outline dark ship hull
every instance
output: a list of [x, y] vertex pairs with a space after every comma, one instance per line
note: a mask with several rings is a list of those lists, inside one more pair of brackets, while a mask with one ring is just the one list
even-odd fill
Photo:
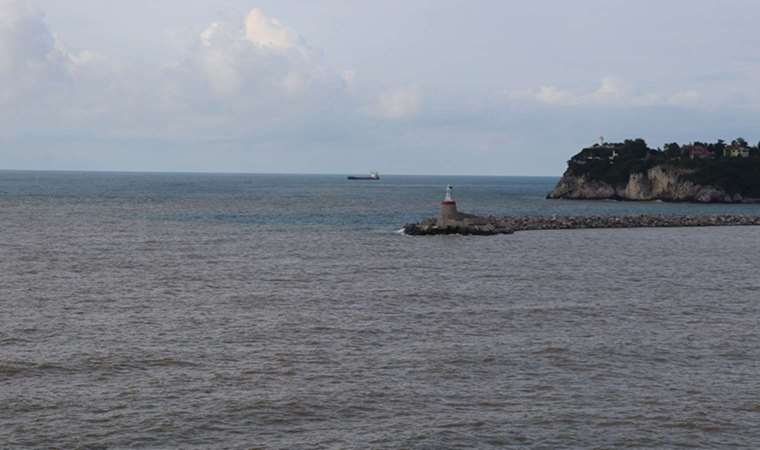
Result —
[[367, 176], [348, 176], [348, 180], [364, 180], [375, 181], [380, 179], [379, 173], [377, 172], [369, 172], [371, 173]]

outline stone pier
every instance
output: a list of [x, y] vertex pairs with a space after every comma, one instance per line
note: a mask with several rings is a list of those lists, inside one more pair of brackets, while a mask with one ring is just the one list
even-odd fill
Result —
[[650, 215], [612, 216], [509, 216], [501, 217], [489, 216], [485, 217], [462, 213], [458, 211], [456, 202], [453, 197], [453, 186], [449, 185], [441, 205], [438, 217], [428, 219], [418, 223], [407, 224], [402, 228], [406, 235], [433, 235], [446, 234], [479, 235], [511, 234], [518, 231], [617, 228], [699, 227], [712, 226], [753, 226], [760, 225], [760, 216], [733, 215]]
[[511, 234], [518, 231], [543, 230], [603, 229], [620, 228], [649, 228], [682, 227], [737, 226], [760, 226], [760, 216], [734, 215], [647, 215], [619, 216], [532, 216], [480, 217], [459, 213], [458, 219], [445, 222], [443, 226], [439, 225], [439, 218], [431, 218], [418, 223], [404, 225], [404, 233], [410, 235], [431, 235], [446, 234], [479, 235]]

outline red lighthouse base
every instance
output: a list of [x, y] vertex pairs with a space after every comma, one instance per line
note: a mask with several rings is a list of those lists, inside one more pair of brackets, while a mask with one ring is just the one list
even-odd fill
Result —
[[438, 226], [443, 227], [459, 218], [459, 214], [457, 210], [456, 202], [452, 200], [446, 200], [441, 203], [441, 207], [438, 219]]

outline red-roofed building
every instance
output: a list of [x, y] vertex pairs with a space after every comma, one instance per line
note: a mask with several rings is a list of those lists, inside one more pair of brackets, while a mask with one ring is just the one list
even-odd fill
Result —
[[688, 152], [688, 156], [692, 159], [703, 159], [710, 158], [714, 157], [714, 152], [705, 147], [701, 145], [687, 145], [682, 148]]

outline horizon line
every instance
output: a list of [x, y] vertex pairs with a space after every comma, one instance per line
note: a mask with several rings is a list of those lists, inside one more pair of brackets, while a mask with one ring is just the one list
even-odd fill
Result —
[[[31, 172], [54, 173], [71, 173], [136, 174], [174, 174], [217, 175], [259, 175], [306, 176], [340, 176], [361, 175], [362, 173], [358, 171], [354, 172], [337, 173], [317, 172], [261, 172], [227, 171], [175, 170], [149, 170], [85, 169], [21, 169], [1, 168], [0, 173], [7, 172]], [[562, 175], [535, 175], [531, 174], [511, 175], [503, 174], [499, 175], [489, 174], [473, 174], [469, 173], [455, 174], [396, 173], [381, 173], [381, 181], [383, 176], [399, 176], [403, 177], [412, 176], [451, 177], [526, 177], [549, 178], [558, 178]]]

